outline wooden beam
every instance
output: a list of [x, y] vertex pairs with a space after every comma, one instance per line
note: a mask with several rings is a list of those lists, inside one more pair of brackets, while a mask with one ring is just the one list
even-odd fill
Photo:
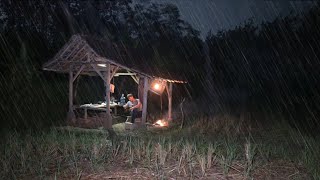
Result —
[[[134, 75], [130, 75], [133, 80], [138, 84], [139, 84], [139, 79]], [[128, 70], [126, 71], [129, 73], [132, 73], [128, 71], [130, 70]]]
[[[84, 62], [89, 62], [88, 60], [90, 60], [88, 57], [89, 57], [89, 53], [90, 53], [88, 49], [88, 45], [86, 43], [83, 48], [79, 51], [78, 51], [71, 57], [67, 59], [66, 60], [72, 63], [74, 63], [83, 62], [81, 61], [85, 58], [87, 58], [87, 60], [87, 61]], [[85, 52], [82, 52], [83, 51]], [[76, 60], [78, 61], [75, 61]]]
[[139, 82], [136, 76], [131, 75], [132, 79], [138, 84], [139, 84]]
[[168, 91], [168, 120], [172, 120], [172, 83], [169, 83], [169, 87], [167, 93]]
[[119, 66], [116, 66], [112, 72], [110, 79], [112, 79], [115, 75], [119, 68]]
[[[101, 75], [101, 73], [97, 68], [95, 65], [91, 64], [90, 64], [98, 75], [102, 78], [105, 83], [107, 84], [108, 83], [107, 81], [106, 83], [106, 79], [103, 75], [102, 73]], [[108, 73], [107, 70], [106, 72]], [[109, 65], [110, 67], [110, 64]], [[109, 71], [109, 73], [110, 73], [110, 72]], [[110, 77], [109, 76], [109, 78], [110, 78]], [[110, 80], [109, 82], [110, 83]]]
[[[75, 66], [73, 67], [84, 65], [84, 63], [78, 63], [82, 61], [85, 57], [86, 59], [89, 53], [81, 52], [77, 51], [73, 56], [67, 58], [69, 59], [65, 59], [62, 61], [57, 61], [56, 64], [52, 65], [51, 68], [60, 69], [60, 71], [63, 71], [68, 72], [69, 68], [70, 65]], [[84, 49], [83, 51], [85, 51]]]
[[[68, 60], [71, 56], [72, 57], [76, 55], [80, 52], [82, 51], [80, 50], [83, 50], [86, 46], [86, 44], [84, 44], [81, 42], [79, 42], [66, 57], [61, 56], [61, 58], [66, 59], [64, 60]], [[81, 49], [78, 48], [82, 47], [81, 48]]]
[[109, 62], [110, 64], [118, 66], [122, 68], [123, 69], [129, 70], [133, 72], [137, 72], [135, 73], [151, 78], [153, 77], [147, 74], [132, 68], [127, 67], [121, 64], [109, 59], [99, 56], [98, 53], [96, 53], [91, 47], [91, 50], [96, 57], [95, 59], [98, 61], [105, 62]]
[[142, 115], [142, 125], [145, 125], [147, 116], [147, 99], [149, 87], [148, 78], [146, 77], [144, 77], [144, 81], [143, 94], [143, 101], [142, 106], [143, 104]]
[[163, 109], [163, 105], [162, 94], [159, 95], [160, 99], [160, 109], [161, 111], [160, 114], [162, 118]]
[[134, 76], [138, 74], [136, 73], [115, 73], [114, 77], [115, 76], [130, 76], [134, 75]]
[[75, 115], [73, 111], [73, 68], [71, 65], [69, 72], [69, 105], [68, 118], [67, 116], [68, 121], [73, 122], [74, 122]]
[[107, 116], [103, 124], [104, 124], [104, 127], [109, 130], [112, 129], [112, 118], [110, 112], [110, 88], [111, 72], [110, 63], [107, 63], [106, 65], [105, 80], [106, 94], [105, 98], [106, 102], [106, 112]]
[[61, 50], [56, 54], [52, 60], [45, 64], [44, 63], [44, 67], [47, 67], [56, 62], [59, 60], [61, 55], [65, 53], [69, 48], [75, 44], [80, 37], [76, 35], [73, 35], [69, 41], [69, 42], [64, 45], [62, 49], [61, 47]]
[[75, 75], [73, 78], [73, 83], [75, 81], [82, 71], [84, 69], [85, 65], [82, 65], [79, 70]]

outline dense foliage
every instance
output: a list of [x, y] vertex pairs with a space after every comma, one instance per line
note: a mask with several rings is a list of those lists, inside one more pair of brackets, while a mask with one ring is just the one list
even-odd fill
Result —
[[223, 101], [231, 94], [237, 106], [246, 107], [250, 112], [254, 109], [261, 111], [267, 111], [270, 113], [279, 112], [295, 126], [303, 127], [305, 129], [310, 129], [319, 127], [319, 116], [320, 108], [319, 99], [320, 55], [319, 43], [317, 41], [320, 37], [320, 10], [318, 5], [303, 15], [292, 15], [288, 17], [278, 18], [271, 22], [267, 22], [257, 26], [250, 20], [232, 30], [218, 32], [216, 35], [210, 34], [207, 38], [210, 47], [211, 65], [213, 69], [212, 74], [215, 92]]

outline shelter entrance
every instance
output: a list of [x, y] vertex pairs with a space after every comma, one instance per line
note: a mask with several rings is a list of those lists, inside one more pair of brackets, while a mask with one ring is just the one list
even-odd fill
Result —
[[[137, 73], [133, 73], [127, 70], [124, 70], [120, 68], [116, 68], [119, 69], [112, 75], [110, 83], [110, 113], [113, 124], [120, 122], [124, 122], [127, 118], [131, 117], [131, 112], [128, 105], [125, 109], [124, 105], [130, 104], [127, 96], [129, 93], [134, 95], [134, 98], [138, 101], [143, 100], [143, 80]], [[104, 82], [104, 91], [99, 90], [100, 94], [99, 97], [105, 97], [104, 99], [100, 99], [97, 101], [87, 100], [84, 104], [80, 103], [73, 105], [73, 110], [69, 116], [68, 124], [73, 126], [89, 128], [97, 128], [103, 126], [103, 122], [108, 116], [107, 112], [106, 89], [106, 82], [102, 81]], [[140, 108], [139, 110], [140, 117], [139, 115], [138, 123], [141, 123], [141, 116], [142, 112]], [[121, 97], [121, 93], [123, 96], [123, 102], [121, 102]], [[100, 86], [97, 87], [101, 88], [101, 81], [99, 81]], [[77, 85], [72, 85], [76, 88], [77, 88]], [[142, 83], [138, 84], [141, 79]], [[100, 67], [101, 66], [105, 67], [101, 63]], [[97, 77], [93, 79], [101, 78]]]

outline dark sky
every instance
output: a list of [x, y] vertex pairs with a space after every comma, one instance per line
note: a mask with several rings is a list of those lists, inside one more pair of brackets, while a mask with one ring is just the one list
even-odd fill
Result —
[[138, 2], [146, 2], [169, 3], [175, 4], [179, 8], [182, 18], [191, 24], [195, 28], [201, 31], [201, 36], [205, 37], [208, 31], [217, 32], [218, 30], [234, 28], [237, 24], [238, 25], [242, 23], [249, 18], [253, 18], [255, 22], [269, 21], [273, 19], [278, 16], [283, 16], [287, 15], [291, 11], [301, 13], [317, 1], [299, 0], [135, 0]]

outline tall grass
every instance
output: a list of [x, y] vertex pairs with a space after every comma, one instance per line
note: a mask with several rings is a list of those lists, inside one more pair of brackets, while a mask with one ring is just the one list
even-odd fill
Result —
[[[108, 140], [108, 135], [98, 134], [63, 132], [53, 129], [47, 132], [31, 133], [22, 135], [16, 132], [7, 133], [1, 144], [0, 164], [1, 168], [0, 179], [18, 179], [32, 177], [40, 178], [51, 177], [57, 177], [80, 178], [84, 172], [102, 172], [117, 165], [124, 168], [145, 167], [154, 172], [155, 178], [162, 179], [179, 176], [192, 178], [209, 177], [213, 170], [219, 171], [225, 178], [231, 174], [238, 174], [249, 179], [260, 172], [259, 168], [264, 167], [274, 160], [282, 159], [284, 161], [293, 162], [298, 166], [303, 167], [308, 175], [314, 179], [319, 179], [320, 168], [319, 139], [304, 136], [287, 126], [281, 126], [282, 130], [277, 129], [247, 133], [245, 127], [233, 118], [221, 118], [215, 117], [211, 119], [207, 117], [201, 117], [188, 120], [185, 129], [174, 128], [158, 133], [145, 131], [134, 134], [122, 134], [118, 132], [118, 138], [114, 141]], [[225, 123], [225, 128], [222, 121], [230, 121]]]

